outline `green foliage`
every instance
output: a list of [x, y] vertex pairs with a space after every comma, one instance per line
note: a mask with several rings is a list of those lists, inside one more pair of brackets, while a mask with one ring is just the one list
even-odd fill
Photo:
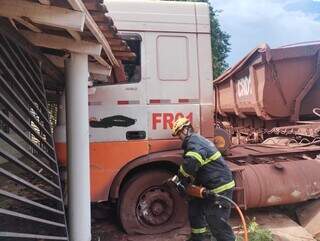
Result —
[[[230, 42], [229, 44], [230, 35], [227, 33], [221, 30], [221, 27], [218, 20], [218, 15], [220, 11], [216, 10], [214, 10], [209, 1], [210, 0], [173, 0], [176, 1], [199, 2], [204, 2], [209, 4], [210, 11], [211, 31], [211, 45], [212, 49], [213, 77], [214, 79], [218, 77], [228, 66], [226, 59], [228, 56], [229, 51], [230, 53]], [[164, 0], [167, 1], [174, 1], [172, 0]]]
[[[248, 226], [248, 231], [249, 241], [272, 241], [272, 235], [270, 231], [262, 228], [259, 225], [255, 220], [255, 218], [252, 220], [251, 220]], [[242, 236], [237, 236], [236, 241], [243, 241], [243, 240]]]

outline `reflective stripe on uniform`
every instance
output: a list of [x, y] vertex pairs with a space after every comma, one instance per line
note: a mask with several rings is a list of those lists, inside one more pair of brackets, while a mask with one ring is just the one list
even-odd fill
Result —
[[184, 170], [182, 165], [180, 165], [179, 171], [184, 177], [188, 177], [192, 175], [189, 174]]
[[217, 193], [217, 194], [230, 189], [234, 187], [235, 187], [235, 183], [234, 180], [226, 184], [220, 186], [216, 188], [211, 190], [212, 191], [215, 193]]
[[187, 156], [192, 157], [196, 159], [196, 160], [200, 162], [201, 166], [202, 166], [204, 162], [205, 162], [200, 154], [196, 152], [190, 151], [189, 151], [184, 155]]
[[210, 161], [214, 161], [220, 158], [222, 155], [218, 150], [217, 152], [210, 156], [206, 161], [206, 163], [209, 163]]
[[201, 234], [207, 232], [207, 228], [205, 227], [201, 228], [192, 228], [191, 231], [193, 234]]
[[218, 159], [222, 156], [220, 152], [218, 151], [205, 160], [204, 161], [202, 157], [199, 153], [191, 151], [189, 151], [184, 155], [187, 156], [192, 157], [196, 159], [198, 162], [199, 160], [200, 165], [203, 166], [211, 162], [212, 161], [214, 161]]
[[218, 159], [222, 156], [220, 152], [218, 150], [216, 153], [212, 155], [207, 159], [204, 161], [203, 165], [205, 165], [211, 162], [212, 161], [214, 161]]

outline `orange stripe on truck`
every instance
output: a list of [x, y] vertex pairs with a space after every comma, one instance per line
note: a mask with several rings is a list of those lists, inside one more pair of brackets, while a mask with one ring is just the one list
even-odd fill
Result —
[[[139, 157], [152, 153], [176, 149], [180, 149], [181, 141], [177, 139], [171, 139], [167, 140], [152, 140], [130, 141], [106, 142], [90, 143], [90, 163], [91, 197], [91, 201], [108, 200], [109, 190], [113, 180], [117, 174], [126, 164]], [[67, 149], [65, 143], [57, 143], [55, 144], [59, 165], [66, 166], [67, 162]]]
[[[144, 155], [148, 154], [149, 150], [148, 141], [127, 141], [123, 142], [110, 142], [94, 143], [90, 143], [90, 169], [91, 191], [91, 201], [107, 200], [110, 187], [113, 179], [123, 166], [125, 166], [129, 161], [137, 158]], [[66, 166], [67, 161], [67, 149], [65, 143], [56, 143], [56, 147], [57, 155], [60, 165]]]

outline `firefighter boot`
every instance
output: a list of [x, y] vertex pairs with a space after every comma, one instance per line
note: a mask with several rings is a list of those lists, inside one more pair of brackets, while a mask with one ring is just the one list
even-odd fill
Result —
[[189, 241], [212, 241], [211, 236], [212, 235], [204, 234], [192, 234], [190, 238], [186, 240]]

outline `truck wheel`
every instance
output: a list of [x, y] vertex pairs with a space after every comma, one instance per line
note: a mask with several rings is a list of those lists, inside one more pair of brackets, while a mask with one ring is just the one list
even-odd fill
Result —
[[128, 234], [138, 233], [143, 234], [155, 234], [169, 231], [183, 226], [186, 224], [187, 216], [187, 203], [176, 191], [162, 185], [164, 181], [171, 177], [173, 175], [168, 172], [160, 170], [149, 170], [151, 171], [142, 172], [136, 175], [128, 181], [122, 189], [120, 194], [120, 198], [118, 208], [118, 215], [124, 229]]

